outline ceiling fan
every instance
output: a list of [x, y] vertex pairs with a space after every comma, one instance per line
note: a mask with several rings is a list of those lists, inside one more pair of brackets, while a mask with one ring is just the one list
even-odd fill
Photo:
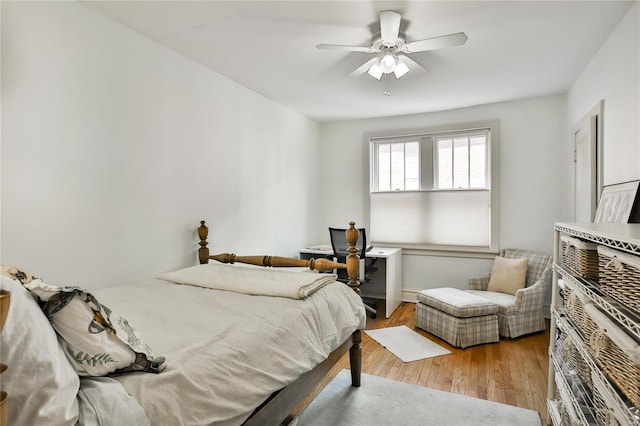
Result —
[[413, 69], [421, 69], [425, 71], [424, 67], [409, 57], [408, 54], [462, 45], [468, 40], [466, 34], [462, 32], [410, 42], [405, 40], [404, 34], [399, 31], [402, 18], [400, 13], [388, 10], [380, 12], [379, 16], [380, 26], [380, 32], [373, 35], [371, 46], [356, 46], [329, 44], [317, 44], [317, 49], [342, 50], [372, 54], [376, 55], [352, 72], [351, 75], [356, 76], [366, 73], [378, 80], [384, 75], [393, 73], [397, 80]]

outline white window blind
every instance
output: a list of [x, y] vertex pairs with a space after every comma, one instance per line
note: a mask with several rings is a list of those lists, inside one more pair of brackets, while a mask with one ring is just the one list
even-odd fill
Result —
[[491, 234], [490, 223], [490, 191], [472, 191], [468, 192], [454, 191], [417, 191], [398, 194], [394, 193], [371, 193], [371, 212], [370, 219], [371, 237], [373, 241], [409, 244], [414, 245], [444, 245], [489, 247]]

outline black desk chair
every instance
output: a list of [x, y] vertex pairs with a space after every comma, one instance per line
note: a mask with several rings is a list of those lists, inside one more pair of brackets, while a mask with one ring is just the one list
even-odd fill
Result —
[[[372, 248], [367, 246], [366, 233], [365, 228], [358, 228], [359, 234], [358, 240], [356, 246], [359, 258], [364, 261], [364, 277], [359, 277], [360, 284], [371, 283], [372, 281], [371, 276], [377, 269], [374, 265], [378, 258], [366, 258], [366, 252]], [[329, 227], [330, 237], [335, 259], [339, 262], [344, 263], [348, 254], [348, 245], [344, 228], [335, 228]], [[365, 308], [372, 318], [376, 318], [376, 304], [363, 299]], [[337, 269], [338, 281], [348, 283], [348, 272], [344, 269]]]

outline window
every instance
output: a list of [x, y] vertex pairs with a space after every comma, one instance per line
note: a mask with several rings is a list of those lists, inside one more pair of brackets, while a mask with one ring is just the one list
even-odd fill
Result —
[[377, 156], [377, 190], [382, 191], [396, 191], [415, 190], [419, 189], [419, 147], [418, 142], [396, 142], [394, 143], [382, 143], [376, 144]]
[[498, 189], [497, 184], [497, 166], [498, 144], [498, 121], [427, 130], [409, 136], [383, 136], [370, 138], [370, 224], [372, 241], [408, 248], [451, 251], [495, 252], [497, 248]]
[[435, 144], [437, 164], [436, 169], [437, 189], [474, 189], [487, 187], [487, 175], [486, 146], [488, 134], [484, 132], [480, 134], [465, 134], [436, 137]]

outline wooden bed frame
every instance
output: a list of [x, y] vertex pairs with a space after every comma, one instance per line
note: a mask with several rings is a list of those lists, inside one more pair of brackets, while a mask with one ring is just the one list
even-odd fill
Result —
[[[351, 341], [347, 340], [329, 355], [327, 359], [289, 385], [273, 394], [253, 412], [244, 424], [248, 426], [270, 424], [276, 425], [285, 424], [291, 419], [295, 409], [300, 405], [348, 350], [349, 352], [352, 386], [359, 387], [361, 383], [362, 352], [361, 345], [361, 330], [356, 330], [352, 335]], [[228, 253], [210, 255], [207, 241], [208, 231], [205, 221], [201, 221], [197, 231], [200, 240], [198, 254], [200, 264], [206, 264], [211, 259], [224, 263], [243, 263], [267, 267], [307, 267], [312, 270], [347, 269], [349, 280], [348, 285], [360, 296], [359, 281], [358, 282], [359, 265], [356, 244], [360, 232], [355, 227], [355, 222], [351, 221], [346, 232], [346, 236], [349, 247], [345, 264], [332, 261], [324, 258], [318, 259], [311, 258], [307, 260], [273, 256], [238, 256]]]

